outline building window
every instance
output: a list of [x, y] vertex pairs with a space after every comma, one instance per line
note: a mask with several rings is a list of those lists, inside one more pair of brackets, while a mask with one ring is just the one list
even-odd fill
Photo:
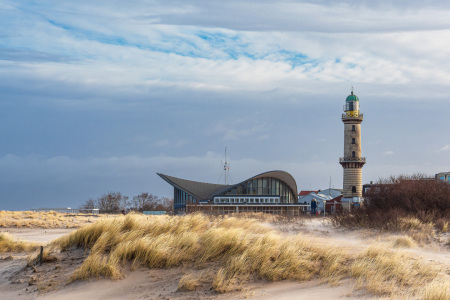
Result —
[[356, 144], [356, 142], [355, 138], [352, 138], [352, 144]]
[[356, 193], [356, 188], [354, 185], [352, 188], [352, 193]]
[[355, 158], [356, 156], [356, 154], [354, 150], [352, 153], [352, 157]]
[[355, 131], [355, 125], [352, 125], [352, 131]]

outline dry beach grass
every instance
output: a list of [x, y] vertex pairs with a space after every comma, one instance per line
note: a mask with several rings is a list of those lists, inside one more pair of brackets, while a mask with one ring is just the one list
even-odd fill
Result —
[[28, 252], [36, 250], [38, 248], [38, 244], [34, 243], [26, 242], [22, 241], [18, 241], [10, 234], [6, 232], [0, 232], [0, 253], [13, 252]]
[[[431, 298], [420, 293], [447, 295], [447, 286], [440, 283], [439, 270], [416, 259], [404, 251], [395, 249], [388, 244], [374, 245], [358, 254], [353, 255], [334, 245], [324, 243], [301, 234], [290, 237], [283, 236], [270, 227], [262, 225], [254, 219], [210, 217], [198, 213], [181, 217], [155, 217], [149, 218], [137, 215], [101, 220], [78, 230], [53, 242], [52, 246], [64, 251], [72, 247], [81, 247], [89, 251], [89, 255], [71, 277], [72, 281], [101, 276], [114, 279], [121, 279], [124, 266], [129, 262], [135, 268], [141, 265], [151, 268], [169, 268], [179, 266], [188, 266], [189, 271], [179, 281], [179, 289], [194, 290], [201, 285], [209, 285], [216, 291], [222, 293], [240, 289], [249, 281], [261, 279], [272, 281], [289, 280], [304, 281], [318, 279], [324, 283], [339, 284], [340, 279], [351, 278], [355, 279], [355, 288], [364, 290], [374, 295], [393, 297], [397, 295]], [[405, 238], [399, 238], [397, 243], [410, 245]]]
[[101, 218], [105, 218], [110, 217], [107, 215], [71, 214], [61, 213], [53, 211], [47, 212], [19, 211], [6, 211], [0, 210], [0, 228], [73, 228], [79, 228], [87, 223], [91, 223]]
[[[36, 268], [38, 273], [27, 272], [37, 283], [40, 293], [60, 289], [64, 290], [71, 285], [98, 278], [109, 278], [115, 280], [124, 280], [132, 272], [144, 272], [141, 270], [178, 270], [168, 280], [176, 280], [179, 292], [196, 293], [196, 297], [212, 290], [218, 294], [207, 297], [219, 297], [221, 293], [241, 291], [250, 296], [249, 287], [256, 283], [283, 281], [310, 282], [332, 286], [351, 283], [353, 291], [371, 297], [382, 297], [412, 299], [450, 299], [450, 270], [418, 258], [412, 251], [420, 251], [420, 245], [407, 232], [420, 225], [408, 221], [403, 235], [388, 235], [381, 239], [373, 239], [370, 245], [354, 247], [339, 244], [325, 232], [323, 236], [296, 231], [286, 232], [286, 224], [292, 223], [299, 226], [312, 220], [287, 220], [279, 217], [257, 214], [223, 217], [217, 217], [194, 214], [183, 216], [145, 216], [136, 214], [111, 218], [101, 218], [55, 240], [45, 247], [44, 265]], [[0, 248], [7, 252], [33, 251], [38, 245], [16, 241], [3, 232], [0, 236]], [[27, 264], [32, 265], [37, 254], [32, 254]], [[69, 263], [62, 268], [64, 260]]]

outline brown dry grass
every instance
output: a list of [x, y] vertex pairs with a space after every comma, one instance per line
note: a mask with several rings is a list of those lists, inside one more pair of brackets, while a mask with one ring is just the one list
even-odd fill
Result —
[[428, 300], [446, 300], [450, 299], [450, 283], [449, 281], [439, 280], [435, 280], [428, 284], [427, 284], [421, 294], [419, 294], [419, 298], [421, 299]]
[[393, 237], [392, 236], [390, 240], [392, 241], [393, 247], [412, 248], [416, 247], [417, 244], [416, 243], [414, 239], [409, 236], [405, 235], [401, 236]]
[[202, 282], [205, 275], [203, 273], [199, 272], [190, 272], [184, 275], [183, 275], [178, 284], [178, 290], [186, 290], [191, 291], [195, 290], [200, 286], [202, 285]]
[[387, 244], [371, 245], [368, 249], [358, 255], [351, 267], [351, 276], [356, 279], [356, 288], [363, 288], [373, 294], [380, 295], [394, 295], [398, 296], [403, 295], [417, 294], [430, 282], [438, 278], [439, 272], [434, 268], [416, 260], [405, 252], [402, 251], [389, 249]]
[[0, 253], [11, 252], [28, 252], [36, 250], [39, 246], [38, 244], [28, 242], [20, 241], [15, 240], [13, 236], [10, 234], [6, 232], [0, 232]]
[[98, 215], [78, 214], [78, 215], [54, 212], [55, 211], [47, 212], [19, 211], [6, 211], [0, 210], [0, 227], [13, 228], [78, 228], [86, 224], [96, 222], [98, 219], [110, 217], [109, 215]]
[[331, 224], [336, 227], [363, 228], [372, 228], [377, 229], [383, 232], [399, 232], [412, 238], [417, 243], [422, 245], [430, 242], [437, 234], [444, 233], [448, 230], [448, 223], [443, 219], [436, 220], [435, 223], [431, 221], [425, 222], [414, 216], [404, 216], [406, 217], [393, 216], [387, 221], [381, 218], [377, 218], [370, 220], [363, 210], [356, 210], [352, 212], [345, 212], [331, 216]]
[[216, 217], [194, 214], [181, 217], [157, 216], [148, 217], [132, 214], [124, 217], [99, 220], [53, 242], [52, 246], [65, 250], [72, 247], [84, 247], [89, 254], [85, 261], [73, 274], [71, 280], [80, 280], [100, 276], [116, 279], [122, 276], [121, 271], [128, 262], [134, 267], [141, 265], [151, 268], [168, 268], [176, 266], [184, 266], [190, 270], [181, 279], [178, 285], [179, 289], [194, 290], [202, 285], [208, 285], [218, 292], [225, 292], [245, 288], [245, 283], [255, 279], [263, 279], [271, 281], [290, 280], [302, 281], [316, 279], [328, 284], [338, 284], [343, 278], [354, 278], [357, 287], [376, 295], [393, 296], [397, 295], [418, 296], [424, 290], [428, 290], [427, 295], [443, 293], [439, 285], [430, 285], [438, 279], [438, 271], [398, 250], [393, 249], [391, 244], [376, 245], [357, 255], [352, 255], [340, 248], [300, 235], [287, 237], [266, 226], [261, 225], [257, 220], [248, 218]]

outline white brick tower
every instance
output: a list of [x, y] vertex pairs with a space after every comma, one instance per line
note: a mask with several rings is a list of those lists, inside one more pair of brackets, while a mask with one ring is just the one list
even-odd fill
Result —
[[353, 203], [360, 203], [362, 200], [362, 168], [366, 162], [366, 158], [361, 156], [361, 124], [363, 120], [363, 114], [359, 112], [359, 99], [353, 92], [353, 87], [351, 93], [346, 99], [346, 103], [344, 107], [345, 112], [342, 116], [342, 120], [344, 124], [344, 157], [340, 157], [340, 163], [344, 169], [343, 180], [343, 197], [342, 202]]

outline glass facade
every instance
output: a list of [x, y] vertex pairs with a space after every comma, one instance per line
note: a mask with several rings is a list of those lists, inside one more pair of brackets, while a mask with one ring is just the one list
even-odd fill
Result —
[[176, 213], [186, 211], [186, 204], [196, 204], [198, 200], [194, 197], [177, 188], [174, 188], [174, 209]]
[[289, 187], [286, 183], [276, 178], [270, 177], [265, 178], [260, 178], [247, 181], [222, 194], [223, 195], [257, 195], [276, 196], [280, 197], [280, 203], [296, 203], [296, 198], [293, 191]]
[[[275, 177], [260, 177], [262, 178], [251, 179], [234, 186], [229, 186], [227, 190], [220, 189], [222, 192], [212, 190], [211, 193], [216, 193], [208, 195], [209, 199], [199, 199], [194, 196], [187, 189], [181, 189], [182, 186], [178, 187], [174, 186], [174, 212], [177, 214], [191, 212], [205, 205], [232, 206], [237, 210], [239, 205], [251, 205], [252, 207], [275, 206], [285, 204], [297, 204], [297, 193], [291, 189], [287, 183]], [[198, 192], [203, 193], [200, 188], [196, 187]], [[279, 214], [284, 210], [279, 207]], [[210, 211], [214, 210], [211, 206]]]

